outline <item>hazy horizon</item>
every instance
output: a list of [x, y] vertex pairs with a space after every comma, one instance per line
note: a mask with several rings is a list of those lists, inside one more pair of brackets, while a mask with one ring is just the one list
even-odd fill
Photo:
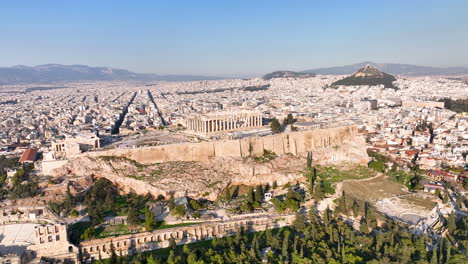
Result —
[[3, 17], [5, 22], [0, 29], [0, 33], [5, 37], [0, 44], [0, 49], [4, 52], [0, 66], [59, 64], [118, 68], [140, 73], [202, 75], [230, 77], [251, 77], [278, 70], [289, 70], [298, 71], [347, 65], [368, 61], [379, 63], [394, 63], [438, 67], [466, 67], [468, 59], [468, 36], [466, 26], [468, 22], [468, 1], [454, 1], [446, 2], [417, 0], [384, 2], [362, 1], [355, 3], [340, 1], [326, 3], [302, 1], [286, 6], [277, 1], [242, 1], [230, 2], [206, 1], [202, 3], [186, 1], [177, 1], [169, 3], [158, 3], [147, 1], [136, 3], [109, 1], [86, 1], [74, 2], [50, 1], [44, 2], [30, 1], [26, 3], [8, 2], [3, 4]]

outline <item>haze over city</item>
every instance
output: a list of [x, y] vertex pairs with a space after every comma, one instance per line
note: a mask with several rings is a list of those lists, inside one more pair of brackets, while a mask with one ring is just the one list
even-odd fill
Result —
[[303, 70], [344, 65], [367, 61], [386, 63], [401, 63], [440, 67], [467, 66], [468, 56], [466, 49], [468, 38], [466, 32], [468, 3], [464, 1], [399, 1], [296, 1], [289, 3], [278, 1], [140, 1], [130, 5], [125, 1], [7, 1], [2, 4], [2, 24], [0, 31], [3, 37], [0, 46], [2, 53], [1, 66], [26, 65], [30, 66], [50, 63], [75, 64], [121, 68], [143, 73], [209, 75], [228, 77], [254, 77], [276, 70]]
[[202, 264], [206, 263], [389, 264], [468, 264], [468, 15], [468, 1], [129, 1], [50, 1], [7, 1], [0, 6], [0, 264]]

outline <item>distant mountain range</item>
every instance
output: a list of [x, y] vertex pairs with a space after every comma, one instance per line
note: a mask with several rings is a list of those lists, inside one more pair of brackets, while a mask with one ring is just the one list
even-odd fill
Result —
[[289, 71], [277, 71], [270, 73], [263, 76], [262, 75], [262, 79], [267, 80], [269, 80], [275, 78], [305, 78], [314, 77], [317, 75], [313, 73], [308, 73]]
[[384, 85], [385, 88], [390, 88], [397, 89], [392, 83], [397, 79], [393, 76], [388, 74], [381, 71], [369, 64], [347, 77], [337, 81], [332, 84], [332, 86], [342, 85], [346, 86], [365, 85], [373, 86], [380, 85]]
[[346, 75], [351, 74], [366, 66], [367, 65], [371, 65], [386, 73], [395, 75], [414, 76], [437, 75], [463, 75], [468, 74], [468, 68], [464, 67], [450, 67], [446, 68], [436, 67], [422, 66], [406, 64], [383, 63], [365, 62], [355, 64], [336, 67], [326, 68], [321, 68], [302, 71], [304, 73], [313, 73], [327, 75]]
[[182, 75], [167, 75], [147, 74], [135, 73], [127, 70], [104, 67], [92, 67], [84, 65], [71, 65], [47, 64], [30, 67], [26, 66], [0, 67], [0, 84], [40, 83], [47, 83], [71, 81], [102, 81], [125, 80], [148, 81], [183, 81], [206, 80], [211, 80], [228, 79], [228, 78], [208, 76]]

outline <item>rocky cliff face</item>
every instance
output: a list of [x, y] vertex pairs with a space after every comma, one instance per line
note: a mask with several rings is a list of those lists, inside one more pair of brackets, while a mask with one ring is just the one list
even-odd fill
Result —
[[[270, 160], [264, 160], [252, 157], [241, 158], [237, 157], [216, 157], [207, 161], [176, 161], [148, 164], [141, 164], [128, 158], [111, 156], [89, 157], [85, 156], [72, 160], [63, 167], [54, 171], [54, 176], [76, 175], [81, 176], [105, 177], [116, 184], [127, 193], [131, 191], [143, 195], [149, 193], [155, 196], [161, 194], [166, 196], [170, 192], [174, 192], [176, 196], [188, 195], [192, 197], [204, 197], [213, 201], [223, 189], [230, 185], [247, 185], [272, 184], [275, 180], [279, 185], [304, 180], [303, 173], [306, 162], [306, 153], [298, 155], [286, 154], [280, 155]], [[354, 163], [366, 163], [368, 159], [364, 144], [364, 139], [359, 136], [350, 141], [345, 141], [340, 145], [335, 145], [325, 148], [319, 148], [312, 152], [314, 161], [321, 164], [349, 162]]]

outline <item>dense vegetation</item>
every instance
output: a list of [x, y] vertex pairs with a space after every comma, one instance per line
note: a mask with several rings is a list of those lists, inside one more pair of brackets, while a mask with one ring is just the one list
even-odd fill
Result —
[[[18, 199], [32, 197], [38, 194], [38, 186], [36, 181], [31, 175], [34, 168], [33, 164], [27, 164], [29, 163], [22, 164], [18, 162], [18, 158], [8, 158], [2, 155], [0, 158], [0, 200], [5, 199], [3, 198]], [[7, 169], [16, 169], [16, 173], [12, 177], [8, 186], [5, 183], [7, 179]]]
[[389, 158], [383, 155], [373, 151], [369, 150], [367, 152], [369, 157], [373, 159], [368, 166], [373, 169], [379, 172], [384, 172], [394, 181], [404, 185], [411, 191], [422, 189], [421, 181], [422, 177], [418, 166], [413, 163], [411, 164], [407, 164], [409, 171], [405, 171], [399, 170], [395, 163], [388, 169], [386, 163], [392, 162]]
[[[352, 75], [343, 79], [337, 81], [332, 84], [332, 86], [339, 85], [351, 86], [358, 85], [370, 85], [368, 86], [384, 85], [384, 87], [389, 88], [397, 89], [397, 87], [392, 83], [397, 80], [394, 76], [384, 73], [373, 67], [366, 67], [359, 70], [359, 71]], [[364, 76], [359, 76], [356, 74], [364, 74]]]
[[6, 175], [6, 173], [7, 169], [11, 169], [19, 167], [21, 165], [18, 161], [18, 158], [7, 158], [6, 156], [2, 155], [0, 155], [0, 175]]
[[275, 134], [281, 133], [282, 129], [282, 127], [279, 121], [275, 118], [273, 118], [270, 124], [271, 131]]
[[[468, 258], [461, 253], [463, 248], [455, 246], [448, 238], [434, 241], [427, 236], [412, 235], [406, 227], [399, 225], [389, 219], [384, 226], [377, 228], [372, 232], [361, 227], [361, 231], [357, 231], [341, 220], [333, 217], [334, 213], [329, 211], [330, 220], [320, 219], [312, 209], [307, 217], [298, 214], [292, 227], [278, 229], [255, 233], [248, 233], [241, 230], [235, 236], [212, 240], [178, 247], [172, 242], [170, 248], [129, 256], [118, 257], [118, 253], [113, 250], [113, 256], [109, 259], [96, 261], [100, 263], [136, 263], [141, 264], [170, 263], [195, 263], [199, 264], [206, 263], [368, 263], [372, 264], [385, 263], [424, 263], [437, 264], [466, 263]], [[454, 230], [466, 233], [467, 220], [463, 219], [455, 223]]]
[[139, 196], [133, 193], [122, 195], [119, 194], [117, 188], [108, 180], [104, 178], [99, 179], [85, 195], [83, 203], [87, 206], [88, 213], [91, 218], [93, 224], [96, 225], [102, 222], [105, 216], [125, 215], [128, 216], [127, 220], [130, 225], [136, 225], [140, 223], [139, 215], [144, 213], [146, 204], [153, 199], [149, 196], [145, 197]]
[[270, 80], [274, 78], [309, 78], [314, 77], [317, 75], [314, 73], [308, 73], [289, 71], [276, 71], [271, 73], [270, 73], [263, 76], [262, 77], [263, 80]]
[[[228, 91], [232, 91], [236, 90], [245, 91], [251, 92], [256, 91], [268, 90], [270, 88], [271, 84], [266, 84], [264, 85], [248, 86], [244, 87], [228, 88], [221, 88], [209, 90], [192, 91], [188, 91], [176, 92], [176, 94], [181, 95], [191, 95], [207, 93], [207, 94], [214, 93], [219, 93]], [[170, 95], [170, 93], [163, 93], [163, 95]]]
[[443, 101], [445, 104], [445, 108], [458, 113], [467, 112], [468, 112], [468, 99], [453, 100], [449, 98], [445, 98], [439, 101]]

